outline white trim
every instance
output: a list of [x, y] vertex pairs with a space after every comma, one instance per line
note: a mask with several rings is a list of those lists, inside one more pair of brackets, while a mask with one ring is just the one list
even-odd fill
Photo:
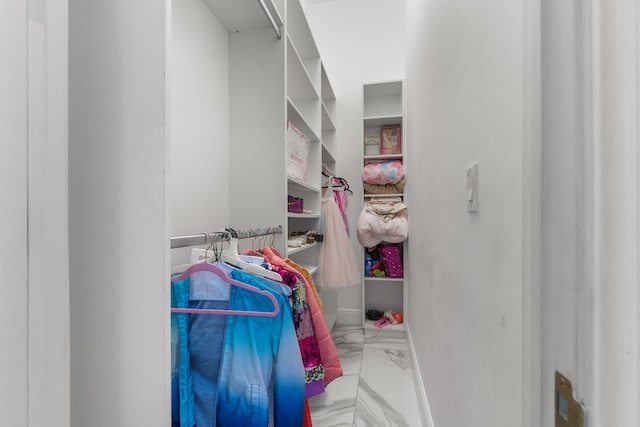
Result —
[[323, 313], [327, 327], [330, 332], [332, 331], [336, 323], [336, 318], [338, 317], [334, 314], [328, 313]]
[[362, 310], [358, 309], [342, 308], [337, 309], [337, 316], [336, 323], [343, 326], [361, 326], [363, 321], [363, 314]]
[[435, 427], [429, 405], [426, 390], [424, 385], [423, 378], [414, 345], [410, 326], [407, 322], [405, 325], [408, 347], [409, 348], [411, 364], [413, 372], [414, 383], [419, 412], [421, 419], [421, 425], [428, 427]]
[[542, 359], [541, 320], [541, 254], [542, 208], [541, 189], [542, 185], [541, 172], [541, 105], [542, 101], [541, 70], [541, 0], [527, 0], [524, 5], [523, 28], [523, 101], [522, 132], [523, 136], [522, 163], [523, 182], [522, 193], [523, 212], [522, 223], [522, 340], [521, 423], [521, 427], [536, 427], [541, 425], [542, 403], [542, 383], [541, 379]]

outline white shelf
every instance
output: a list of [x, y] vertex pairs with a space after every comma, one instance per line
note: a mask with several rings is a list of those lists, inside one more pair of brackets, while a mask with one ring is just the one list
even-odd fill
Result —
[[325, 131], [329, 130], [330, 131], [335, 131], [336, 128], [333, 120], [324, 102], [322, 104], [322, 130]]
[[402, 81], [390, 81], [364, 85], [364, 95], [366, 98], [395, 97], [399, 97], [402, 93]]
[[319, 67], [319, 58], [315, 58], [303, 60], [290, 37], [287, 37], [288, 46], [287, 55], [287, 91], [290, 97], [294, 99], [319, 99], [319, 95], [308, 68]]
[[379, 160], [392, 160], [401, 159], [403, 158], [403, 154], [388, 154], [384, 155], [371, 155], [365, 156], [362, 158], [366, 161]]
[[293, 218], [312, 219], [318, 219], [320, 218], [320, 214], [314, 213], [310, 214], [298, 213], [292, 213], [290, 212], [287, 214], [288, 218]]
[[316, 273], [318, 269], [318, 266], [316, 265], [300, 264], [300, 266], [304, 268], [308, 271], [310, 275], [312, 275]]
[[[367, 84], [363, 85], [363, 137], [379, 136], [381, 127], [402, 127], [404, 114], [403, 85], [402, 81]], [[394, 309], [406, 315], [408, 286], [406, 278], [374, 277], [365, 276], [363, 279], [362, 298], [363, 315], [369, 309], [374, 308], [380, 310]], [[379, 328], [373, 325], [374, 321], [363, 318], [363, 325], [369, 335], [374, 334], [393, 334], [398, 335], [406, 333], [405, 324], [388, 325], [383, 328]], [[404, 153], [394, 154], [362, 155], [363, 163], [379, 161], [398, 160], [402, 161]], [[405, 194], [401, 192], [390, 194], [363, 194], [362, 199], [365, 203], [376, 198], [405, 198]], [[403, 256], [402, 263], [406, 277], [407, 269], [407, 245], [403, 243]], [[403, 140], [402, 149], [407, 148]]]
[[[257, 2], [235, 1], [231, 2], [227, 0], [204, 0], [204, 2], [210, 9], [219, 21], [229, 32], [244, 31], [259, 28], [271, 28], [269, 21], [261, 7]], [[276, 9], [270, 11], [276, 13], [282, 17], [282, 11]]]
[[321, 69], [322, 87], [321, 93], [323, 101], [335, 101], [336, 99], [335, 94], [328, 78], [324, 65], [322, 65]]
[[290, 38], [294, 41], [300, 53], [300, 56], [305, 59], [319, 57], [319, 53], [304, 12], [299, 0], [294, 1], [287, 1], [287, 31]]
[[[374, 84], [368, 84], [364, 86], [363, 91], [364, 103], [363, 108], [365, 120], [368, 118], [386, 118], [395, 117], [401, 119], [403, 111], [403, 90], [401, 81], [395, 81], [391, 82], [385, 82]], [[394, 123], [386, 123], [382, 125], [393, 124]]]
[[314, 113], [312, 105], [309, 101], [295, 101], [288, 97], [287, 100], [287, 119], [290, 121], [313, 142], [320, 140], [318, 131], [316, 133], [316, 128], [309, 115]]
[[404, 193], [394, 193], [392, 194], [364, 194], [363, 198], [378, 198], [397, 197], [404, 197]]
[[334, 162], [336, 161], [334, 156], [327, 146], [323, 143], [322, 146], [322, 158], [323, 162], [327, 163], [330, 162]]
[[371, 277], [365, 276], [364, 278], [366, 282], [373, 282], [394, 283], [402, 283], [404, 282], [404, 278], [400, 278], [376, 277]]
[[309, 184], [292, 177], [288, 177], [287, 180], [289, 185], [302, 189], [318, 193], [322, 190], [318, 187]]
[[288, 246], [287, 253], [289, 255], [291, 255], [305, 251], [319, 245], [318, 241], [313, 243], [309, 244], [302, 245], [304, 246], [293, 248], [289, 248]]
[[363, 121], [365, 128], [371, 128], [391, 126], [402, 126], [403, 119], [402, 115], [392, 115], [388, 116], [374, 116], [364, 117]]
[[335, 124], [336, 106], [336, 99], [335, 94], [332, 87], [323, 64], [321, 66], [321, 98], [324, 106], [327, 110], [329, 117], [331, 117]]

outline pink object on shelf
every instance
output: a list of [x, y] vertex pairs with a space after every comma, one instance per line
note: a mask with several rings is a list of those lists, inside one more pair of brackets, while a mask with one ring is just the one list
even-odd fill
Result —
[[379, 251], [382, 259], [386, 267], [387, 277], [392, 278], [403, 278], [403, 272], [402, 263], [400, 255], [400, 250], [398, 244], [393, 244], [391, 245], [383, 245], [379, 247]]
[[295, 213], [303, 213], [304, 211], [303, 207], [304, 203], [302, 198], [292, 197], [294, 196], [289, 195], [288, 198], [288, 212]]

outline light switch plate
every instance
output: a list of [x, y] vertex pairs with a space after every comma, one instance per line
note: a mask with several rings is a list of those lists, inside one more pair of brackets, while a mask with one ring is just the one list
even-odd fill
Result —
[[585, 409], [582, 404], [575, 400], [573, 396], [572, 385], [570, 381], [562, 374], [557, 371], [555, 373], [555, 427], [585, 427]]
[[479, 212], [479, 208], [478, 177], [478, 163], [474, 162], [473, 164], [469, 166], [466, 170], [466, 192], [467, 212], [471, 213], [475, 213]]

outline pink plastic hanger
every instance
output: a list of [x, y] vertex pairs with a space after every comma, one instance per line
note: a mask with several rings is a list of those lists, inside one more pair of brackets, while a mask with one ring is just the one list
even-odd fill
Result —
[[170, 308], [172, 313], [206, 314], [229, 315], [257, 316], [268, 317], [274, 317], [279, 314], [280, 308], [274, 295], [268, 291], [260, 289], [256, 287], [236, 280], [231, 278], [221, 269], [216, 265], [206, 262], [194, 264], [178, 276], [172, 277], [171, 280], [172, 283], [184, 279], [194, 273], [202, 271], [207, 271], [216, 274], [229, 284], [240, 287], [265, 296], [273, 303], [274, 310], [270, 312], [233, 310], [209, 309], [174, 308]]

